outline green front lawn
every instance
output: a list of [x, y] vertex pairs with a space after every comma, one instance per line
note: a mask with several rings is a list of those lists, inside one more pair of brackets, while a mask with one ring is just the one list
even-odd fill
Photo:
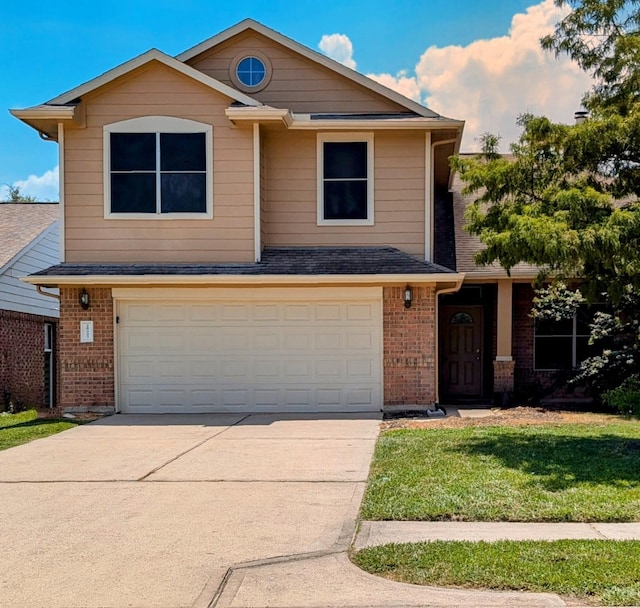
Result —
[[426, 585], [555, 593], [585, 602], [616, 606], [640, 605], [640, 541], [563, 540], [551, 542], [515, 541], [485, 542], [441, 542], [388, 545], [364, 549], [354, 556], [354, 562], [366, 571], [398, 581]]
[[55, 434], [73, 427], [82, 422], [76, 420], [46, 419], [38, 419], [36, 410], [31, 410], [15, 414], [8, 414], [4, 413], [0, 414], [0, 450], [7, 449], [40, 438]]
[[383, 433], [378, 442], [360, 518], [367, 520], [417, 520], [618, 522], [640, 520], [640, 422], [616, 418], [611, 423], [546, 425], [513, 427], [490, 426], [443, 429], [396, 430]]

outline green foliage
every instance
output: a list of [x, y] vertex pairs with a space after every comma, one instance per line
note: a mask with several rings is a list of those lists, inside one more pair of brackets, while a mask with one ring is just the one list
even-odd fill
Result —
[[637, 573], [637, 565], [640, 559], [640, 541], [576, 540], [524, 541], [462, 542], [440, 541], [404, 544], [391, 544], [363, 549], [354, 555], [354, 562], [366, 571], [397, 581], [425, 585], [504, 590], [556, 593], [583, 603], [612, 606], [640, 606], [640, 584]]
[[25, 202], [37, 202], [37, 199], [33, 196], [22, 193], [20, 186], [14, 186], [7, 184], [6, 185], [8, 192], [7, 196], [4, 202], [18, 203]]
[[49, 436], [74, 427], [83, 422], [57, 419], [39, 419], [36, 410], [29, 410], [18, 413], [12, 414], [4, 412], [0, 414], [0, 450], [11, 448], [28, 442], [37, 439]]
[[623, 381], [620, 386], [604, 393], [602, 397], [604, 402], [612, 407], [618, 409], [621, 413], [633, 415], [640, 418], [640, 375], [634, 374]]
[[590, 73], [598, 80], [598, 84], [585, 99], [585, 104], [591, 111], [598, 111], [604, 108], [614, 108], [616, 113], [624, 116], [640, 99], [640, 0], [554, 0], [557, 6], [569, 5], [573, 11], [557, 25], [554, 33], [541, 40], [543, 48], [554, 51], [556, 55], [567, 54], [579, 64], [581, 68]]
[[472, 427], [457, 429], [425, 429], [390, 431], [379, 437], [361, 510], [362, 519], [377, 520], [593, 522], [637, 521], [640, 507], [640, 422], [609, 416], [610, 423], [604, 415], [598, 424]]
[[[600, 353], [584, 361], [572, 380], [586, 384], [596, 392], [615, 388], [631, 374], [640, 374], [638, 355], [640, 308], [640, 82], [640, 0], [554, 0], [557, 6], [568, 5], [573, 9], [542, 42], [543, 47], [558, 54], [567, 54], [597, 79], [597, 85], [583, 98], [590, 117], [576, 125], [557, 124], [544, 117], [522, 115], [518, 121], [522, 129], [520, 139], [511, 146], [512, 159], [501, 158], [492, 153], [491, 145], [483, 145], [483, 152], [474, 158], [454, 157], [451, 164], [465, 183], [464, 193], [475, 195], [475, 200], [466, 211], [467, 230], [478, 237], [486, 248], [475, 257], [480, 266], [498, 262], [508, 271], [521, 261], [540, 268], [539, 282], [550, 277], [561, 283], [567, 279], [580, 279], [582, 292], [590, 301], [606, 299], [611, 313], [599, 313], [592, 326], [591, 346], [601, 348]], [[575, 312], [575, 298], [560, 287], [558, 293], [539, 296], [534, 315], [570, 316]], [[493, 140], [486, 133], [481, 141], [491, 144]]]

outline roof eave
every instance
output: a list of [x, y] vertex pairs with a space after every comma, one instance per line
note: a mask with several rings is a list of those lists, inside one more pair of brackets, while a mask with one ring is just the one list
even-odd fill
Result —
[[234, 100], [249, 106], [258, 106], [262, 104], [256, 100], [225, 84], [207, 75], [156, 49], [152, 49], [144, 53], [65, 93], [48, 101], [45, 105], [54, 106], [68, 104], [93, 91], [132, 71], [153, 61], [157, 61], [219, 92]]
[[84, 115], [77, 105], [54, 106], [40, 105], [22, 109], [10, 109], [9, 111], [12, 115], [31, 127], [38, 131], [43, 139], [57, 141], [58, 135], [58, 124], [63, 123], [67, 124], [71, 123], [81, 125], [84, 120]]
[[243, 285], [308, 285], [363, 284], [403, 284], [455, 282], [464, 280], [465, 273], [446, 273], [418, 274], [415, 273], [399, 274], [355, 275], [351, 274], [319, 275], [205, 275], [74, 275], [70, 276], [60, 275], [32, 275], [20, 279], [26, 283], [48, 287], [83, 285], [116, 285], [120, 286], [133, 285], [186, 285], [190, 286]]
[[293, 114], [292, 130], [307, 130], [328, 129], [333, 130], [356, 129], [426, 129], [433, 130], [456, 129], [461, 134], [465, 122], [452, 119], [421, 117], [422, 118], [374, 119], [311, 119], [310, 115]]

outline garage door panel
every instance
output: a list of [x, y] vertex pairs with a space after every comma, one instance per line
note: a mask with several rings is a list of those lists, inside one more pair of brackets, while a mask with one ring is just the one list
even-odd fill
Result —
[[380, 410], [382, 400], [381, 351], [382, 308], [380, 299], [331, 300], [323, 288], [306, 301], [266, 300], [258, 290], [241, 302], [191, 300], [161, 301], [120, 301], [118, 305], [119, 324], [119, 405], [124, 412], [317, 411]]

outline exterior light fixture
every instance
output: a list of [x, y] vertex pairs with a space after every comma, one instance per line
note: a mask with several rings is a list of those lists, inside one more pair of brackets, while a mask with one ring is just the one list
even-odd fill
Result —
[[404, 304], [405, 308], [409, 309], [411, 307], [412, 301], [412, 291], [411, 287], [407, 285], [405, 288], [404, 293]]
[[83, 310], [87, 310], [88, 309], [90, 304], [90, 300], [89, 295], [85, 288], [83, 288], [80, 293], [79, 298], [79, 303]]

